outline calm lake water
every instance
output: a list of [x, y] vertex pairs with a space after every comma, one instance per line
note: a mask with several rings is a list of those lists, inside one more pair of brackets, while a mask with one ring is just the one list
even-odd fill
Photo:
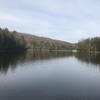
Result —
[[32, 53], [34, 52], [28, 52], [30, 53], [25, 53], [20, 55], [18, 54], [0, 54], [0, 100], [100, 100], [100, 55], [98, 54], [90, 54], [92, 55], [84, 54], [74, 54], [63, 52], [38, 52]]

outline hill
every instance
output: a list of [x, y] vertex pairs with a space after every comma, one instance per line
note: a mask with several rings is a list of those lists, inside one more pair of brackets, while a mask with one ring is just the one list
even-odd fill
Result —
[[23, 38], [27, 45], [27, 48], [36, 49], [40, 49], [55, 50], [72, 50], [74, 45], [71, 43], [63, 41], [51, 39], [49, 38], [41, 37], [37, 36], [24, 33], [22, 33], [14, 31], [12, 32], [16, 37], [21, 38], [19, 37]]

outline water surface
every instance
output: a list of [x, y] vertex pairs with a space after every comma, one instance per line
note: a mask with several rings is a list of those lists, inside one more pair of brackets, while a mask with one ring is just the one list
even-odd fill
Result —
[[30, 53], [20, 54], [22, 55], [16, 54], [18, 55], [12, 54], [0, 54], [0, 100], [99, 100], [100, 98], [100, 55], [98, 54], [74, 54], [63, 52], [28, 52]]

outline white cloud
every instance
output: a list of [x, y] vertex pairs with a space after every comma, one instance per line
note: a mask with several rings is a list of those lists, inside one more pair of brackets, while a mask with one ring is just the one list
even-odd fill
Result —
[[16, 17], [12, 15], [8, 14], [0, 13], [0, 20], [3, 21], [9, 21], [13, 22], [11, 21], [16, 22], [20, 20]]
[[94, 36], [99, 35], [100, 31], [100, 27], [99, 29], [100, 23], [100, 16], [99, 12], [100, 8], [100, 1], [98, 0], [56, 0], [12, 0], [6, 1], [8, 0], [0, 0], [0, 26], [7, 27], [11, 29], [12, 31], [12, 29], [37, 35], [49, 37], [53, 38], [60, 39], [73, 42], [80, 40], [82, 38], [90, 37]]

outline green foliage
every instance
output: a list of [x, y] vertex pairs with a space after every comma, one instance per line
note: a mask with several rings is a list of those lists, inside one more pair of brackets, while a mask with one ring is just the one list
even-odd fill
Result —
[[20, 37], [20, 38], [15, 35], [14, 32], [10, 32], [7, 28], [3, 29], [0, 28], [0, 51], [19, 51], [25, 49], [25, 42], [23, 37]]

